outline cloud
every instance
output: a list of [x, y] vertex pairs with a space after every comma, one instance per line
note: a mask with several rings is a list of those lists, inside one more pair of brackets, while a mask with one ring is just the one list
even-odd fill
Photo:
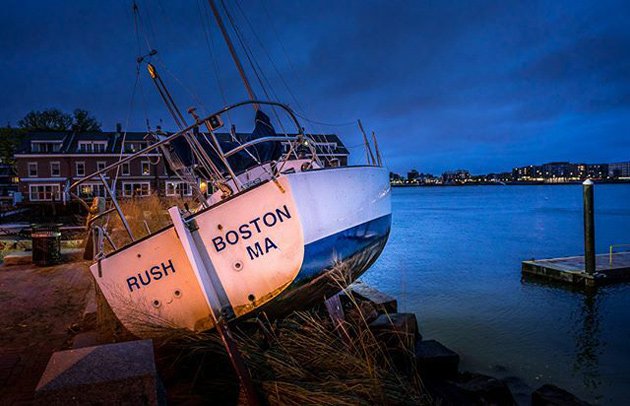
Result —
[[[453, 165], [481, 171], [505, 171], [514, 164], [556, 159], [611, 160], [630, 156], [630, 148], [618, 139], [630, 129], [630, 32], [627, 28], [630, 6], [625, 2], [439, 2], [365, 1], [331, 2], [287, 2], [272, 0], [230, 2], [234, 19], [264, 72], [262, 80], [269, 81], [278, 97], [318, 121], [347, 122], [360, 118], [379, 134], [380, 144], [396, 170], [404, 171], [411, 167], [439, 172]], [[26, 2], [8, 1], [0, 18], [0, 85], [4, 89], [0, 101], [0, 118], [15, 122], [30, 109], [57, 106], [68, 109], [81, 106], [93, 111], [107, 127], [125, 119], [135, 79], [137, 47], [130, 4], [116, 1], [106, 7], [97, 2], [52, 3], [41, 1]], [[224, 105], [222, 91], [232, 103], [246, 96], [204, 1], [175, 3], [158, 0], [139, 1], [146, 40], [159, 51], [158, 66], [182, 109], [200, 103], [208, 109]], [[130, 117], [131, 128], [142, 129], [147, 116], [153, 123], [169, 119], [147, 76], [143, 73]], [[334, 129], [346, 136], [349, 145], [361, 144], [359, 135], [351, 126]], [[587, 146], [593, 138], [599, 140], [597, 151]], [[330, 127], [312, 125], [314, 131], [331, 131]], [[210, 50], [217, 59], [215, 72]], [[141, 37], [141, 48], [146, 49], [145, 38]], [[215, 83], [217, 73], [222, 85]]]

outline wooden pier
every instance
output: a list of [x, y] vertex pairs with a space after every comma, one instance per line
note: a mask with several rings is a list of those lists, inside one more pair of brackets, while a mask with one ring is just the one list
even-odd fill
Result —
[[585, 256], [579, 256], [523, 261], [522, 263], [522, 273], [524, 276], [529, 275], [571, 284], [578, 286], [586, 286], [591, 287], [611, 283], [623, 281], [630, 281], [630, 252], [619, 252], [611, 255], [607, 254], [600, 254], [595, 256], [596, 262], [595, 272], [591, 273], [585, 272]]

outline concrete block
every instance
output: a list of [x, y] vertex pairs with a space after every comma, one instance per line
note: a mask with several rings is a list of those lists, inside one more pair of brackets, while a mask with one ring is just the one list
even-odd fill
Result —
[[[32, 264], [32, 251], [16, 251], [9, 254], [3, 257], [3, 262], [5, 266]], [[83, 261], [83, 248], [62, 248], [61, 251], [62, 262], [65, 263], [72, 262]]]
[[152, 342], [149, 340], [137, 341], [89, 347], [53, 353], [36, 389], [35, 396], [36, 404], [45, 405], [114, 404], [155, 405], [163, 403], [159, 394], [159, 383], [155, 366]]
[[418, 370], [423, 376], [433, 379], [452, 378], [457, 375], [459, 362], [459, 355], [435, 340], [428, 340], [422, 341], [418, 340], [415, 345], [415, 350], [416, 362]]
[[588, 406], [589, 404], [569, 392], [551, 384], [545, 384], [532, 393], [532, 406]]
[[4, 265], [6, 266], [23, 265], [32, 263], [32, 252], [28, 251], [16, 251], [4, 256], [3, 261]]
[[508, 406], [515, 405], [516, 403], [507, 384], [501, 380], [485, 375], [473, 373], [465, 373], [460, 376], [456, 385], [459, 388], [466, 399], [473, 404], [484, 405], [504, 405]]
[[355, 295], [360, 299], [369, 301], [373, 303], [379, 312], [386, 313], [397, 313], [397, 300], [394, 298], [360, 281], [356, 281], [349, 286], [348, 289], [351, 293]]

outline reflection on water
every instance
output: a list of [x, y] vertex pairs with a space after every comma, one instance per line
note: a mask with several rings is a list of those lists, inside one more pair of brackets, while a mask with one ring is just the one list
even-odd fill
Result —
[[[630, 331], [630, 284], [602, 287], [595, 291], [576, 291], [552, 284], [521, 280], [520, 261], [527, 259], [579, 255], [582, 251], [581, 186], [489, 186], [395, 189], [393, 193], [393, 227], [389, 242], [382, 256], [366, 274], [364, 280], [397, 297], [400, 310], [416, 312], [423, 337], [438, 339], [462, 355], [461, 368], [498, 376], [519, 384], [517, 399], [527, 404], [529, 393], [544, 383], [553, 383], [588, 401], [609, 404], [623, 404], [630, 396], [630, 352], [627, 348]], [[609, 244], [630, 243], [630, 185], [596, 185], [596, 243], [598, 252], [607, 252]]]
[[578, 379], [582, 379], [583, 385], [596, 395], [598, 393], [597, 389], [602, 384], [599, 369], [599, 356], [601, 352], [600, 329], [600, 324], [598, 310], [600, 300], [595, 290], [589, 290], [583, 293], [583, 300], [580, 309], [580, 316], [576, 322], [574, 329], [575, 349], [574, 376]]

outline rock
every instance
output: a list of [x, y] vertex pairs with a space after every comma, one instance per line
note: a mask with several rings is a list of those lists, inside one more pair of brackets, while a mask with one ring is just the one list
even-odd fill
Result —
[[460, 389], [467, 400], [473, 404], [490, 405], [495, 405], [499, 406], [506, 405], [516, 405], [515, 401], [507, 384], [500, 380], [486, 375], [471, 373], [466, 373], [461, 375], [456, 384], [456, 386]]
[[372, 302], [380, 313], [397, 313], [397, 300], [394, 298], [360, 281], [356, 281], [348, 287], [349, 292], [355, 295], [360, 299]]
[[444, 406], [472, 406], [473, 404], [466, 396], [466, 395], [454, 382], [445, 380], [435, 379], [423, 379], [423, 385], [433, 400], [432, 404]]
[[435, 340], [427, 340], [423, 341], [417, 340], [415, 347], [416, 362], [418, 370], [423, 376], [433, 379], [451, 378], [457, 375], [459, 362], [459, 355]]
[[129, 404], [152, 405], [163, 404], [163, 394], [159, 393], [159, 382], [155, 366], [152, 341], [148, 340], [137, 341], [89, 347], [66, 351], [56, 352], [52, 355], [36, 389], [35, 396], [36, 404], [44, 405], [93, 404]]
[[99, 343], [99, 336], [96, 331], [92, 330], [92, 331], [83, 332], [76, 335], [73, 339], [72, 344], [72, 348], [75, 349], [83, 348], [98, 345]]
[[554, 385], [549, 384], [545, 384], [532, 393], [532, 406], [570, 406], [574, 405], [579, 406], [588, 406], [588, 403], [578, 398], [574, 395]]
[[379, 316], [368, 325], [370, 329], [376, 339], [382, 346], [384, 350], [389, 357], [392, 364], [398, 371], [405, 374], [409, 374], [413, 371], [415, 360], [413, 354], [414, 343], [419, 335], [415, 314], [411, 313], [394, 313], [390, 314], [383, 314]]
[[354, 305], [348, 305], [349, 309], [345, 311], [346, 315], [346, 319], [353, 324], [360, 324], [361, 326], [364, 322], [370, 323], [380, 316], [374, 304], [368, 301], [359, 301]]
[[415, 314], [411, 313], [393, 313], [391, 314], [383, 314], [379, 316], [369, 324], [369, 328], [378, 340], [383, 343], [389, 348], [403, 347], [411, 349], [416, 340], [419, 336], [417, 322]]

